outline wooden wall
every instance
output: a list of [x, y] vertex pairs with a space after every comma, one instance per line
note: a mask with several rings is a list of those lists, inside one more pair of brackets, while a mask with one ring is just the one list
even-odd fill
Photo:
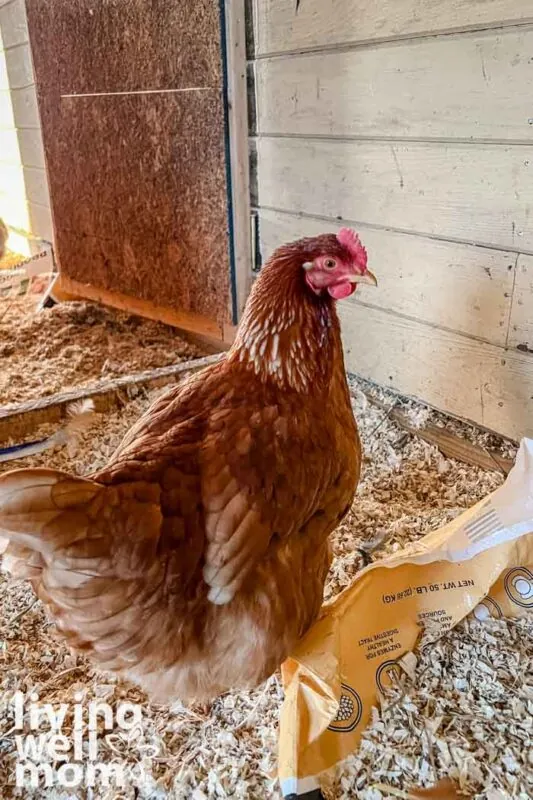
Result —
[[341, 306], [348, 369], [514, 438], [533, 433], [533, 5], [530, 0], [378, 0], [299, 0], [254, 0], [254, 65], [257, 111], [251, 146], [257, 157], [257, 198], [263, 259], [279, 242], [338, 228], [344, 222], [356, 227], [369, 251], [370, 265], [380, 281], [378, 290], [363, 290]]
[[[53, 242], [53, 229], [43, 147], [25, 10], [24, 0], [0, 0], [0, 215], [10, 226], [33, 234], [49, 242]], [[15, 235], [12, 243], [22, 251], [28, 246], [26, 254], [30, 255], [31, 245]]]

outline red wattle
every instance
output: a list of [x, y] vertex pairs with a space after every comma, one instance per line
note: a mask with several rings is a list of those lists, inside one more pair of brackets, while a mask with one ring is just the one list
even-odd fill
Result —
[[328, 292], [334, 299], [339, 300], [343, 299], [351, 295], [355, 291], [356, 285], [348, 281], [346, 281], [341, 283], [335, 284], [328, 287]]

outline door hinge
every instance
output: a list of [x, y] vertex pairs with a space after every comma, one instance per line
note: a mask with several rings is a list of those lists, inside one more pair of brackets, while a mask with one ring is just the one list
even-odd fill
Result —
[[261, 270], [262, 263], [259, 232], [259, 215], [257, 211], [251, 211], [250, 216], [251, 233], [250, 237], [251, 245], [251, 258], [252, 272], [257, 273]]

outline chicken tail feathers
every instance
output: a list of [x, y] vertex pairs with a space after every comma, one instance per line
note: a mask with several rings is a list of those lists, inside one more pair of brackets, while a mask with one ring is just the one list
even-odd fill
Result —
[[103, 488], [98, 484], [50, 469], [28, 469], [12, 471], [0, 476], [0, 551], [3, 569], [18, 577], [32, 578], [40, 570], [40, 566], [50, 560], [55, 552], [68, 548], [87, 533], [87, 520], [85, 508]]
[[109, 486], [51, 469], [28, 469], [9, 472], [0, 477], [0, 551], [3, 555], [3, 569], [22, 577], [30, 577], [35, 569], [48, 568], [65, 580], [76, 581], [97, 577], [129, 579], [143, 574], [156, 557], [162, 519], [159, 501], [159, 486], [140, 482]]
[[79, 533], [75, 525], [69, 524], [74, 522], [73, 515], [78, 516], [103, 488], [94, 482], [74, 477], [58, 471], [47, 469], [29, 469], [12, 471], [0, 476], [0, 535], [25, 545], [40, 552], [44, 555], [57, 545], [66, 544]]
[[162, 517], [159, 501], [159, 487], [143, 482], [115, 485], [105, 485], [49, 469], [30, 469], [10, 472], [0, 476], [0, 534], [3, 569], [18, 579], [27, 579], [72, 648], [92, 651], [94, 657], [108, 668], [122, 660], [124, 647], [128, 646], [127, 658], [134, 662], [137, 657], [136, 647], [144, 640], [146, 607], [159, 597], [165, 574], [165, 567], [157, 558]]

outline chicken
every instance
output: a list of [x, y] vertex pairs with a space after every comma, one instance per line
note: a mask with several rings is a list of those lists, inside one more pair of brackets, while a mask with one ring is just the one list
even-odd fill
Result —
[[209, 367], [159, 398], [129, 432], [106, 468], [84, 479], [50, 469], [16, 470], [0, 477], [0, 536], [4, 541], [4, 567], [15, 576], [29, 579], [69, 646], [84, 653], [102, 670], [115, 672], [137, 683], [157, 701], [207, 702], [226, 690], [254, 687], [275, 671], [318, 615], [331, 558], [328, 537], [350, 509], [360, 474], [361, 450], [347, 386], [335, 300], [350, 295], [360, 282], [377, 283], [367, 266], [366, 252], [355, 233], [345, 228], [337, 235], [327, 234], [278, 248], [254, 284], [234, 343], [224, 360]]

